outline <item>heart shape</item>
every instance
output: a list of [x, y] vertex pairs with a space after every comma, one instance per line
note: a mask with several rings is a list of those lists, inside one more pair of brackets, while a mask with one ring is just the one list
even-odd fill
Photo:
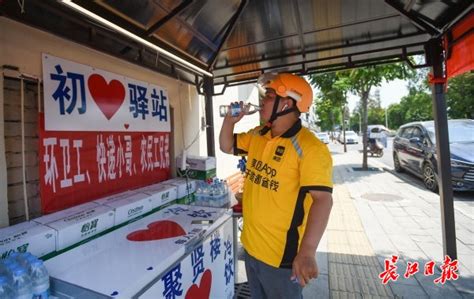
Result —
[[124, 125], [125, 129], [128, 129], [129, 128], [129, 124], [127, 123], [125, 124]]
[[145, 241], [159, 240], [181, 236], [186, 234], [183, 228], [177, 223], [173, 221], [165, 220], [153, 222], [147, 225], [148, 229], [139, 230], [132, 232], [127, 235], [127, 239], [130, 241], [134, 241], [138, 242]]
[[116, 113], [123, 103], [125, 99], [125, 89], [121, 82], [116, 80], [112, 80], [108, 85], [106, 81], [101, 75], [97, 74], [92, 74], [88, 79], [88, 87], [91, 95], [97, 105], [102, 112], [109, 121], [115, 113]]
[[195, 283], [190, 287], [186, 293], [185, 298], [186, 299], [202, 299], [209, 298], [210, 296], [211, 287], [212, 279], [212, 274], [211, 272], [208, 268], [203, 274], [201, 278], [199, 286], [198, 287]]

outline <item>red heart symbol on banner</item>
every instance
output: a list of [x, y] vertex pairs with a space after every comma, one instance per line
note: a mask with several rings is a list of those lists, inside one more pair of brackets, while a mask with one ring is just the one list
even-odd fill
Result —
[[88, 79], [88, 87], [91, 95], [97, 105], [102, 112], [109, 121], [112, 117], [118, 110], [124, 101], [125, 97], [125, 89], [121, 82], [113, 80], [108, 84], [102, 76], [98, 74], [92, 74]]
[[129, 128], [129, 124], [124, 124], [125, 129], [128, 129]]
[[148, 229], [140, 230], [135, 231], [127, 235], [127, 239], [131, 241], [137, 241], [135, 242], [158, 240], [176, 237], [181, 236], [186, 234], [183, 228], [176, 222], [167, 220], [157, 221], [151, 223], [147, 225]]
[[198, 287], [195, 283], [190, 287], [186, 293], [185, 298], [186, 299], [202, 299], [209, 298], [210, 296], [211, 287], [212, 279], [212, 274], [211, 272], [208, 268], [203, 274], [201, 278], [199, 286]]

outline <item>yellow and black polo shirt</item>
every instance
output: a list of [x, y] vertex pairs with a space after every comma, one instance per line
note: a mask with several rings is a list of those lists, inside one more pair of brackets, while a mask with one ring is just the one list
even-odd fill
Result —
[[267, 264], [276, 267], [291, 268], [293, 260], [297, 253], [305, 229], [308, 212], [312, 202], [309, 190], [319, 190], [332, 192], [332, 159], [326, 145], [320, 141], [307, 129], [302, 127], [300, 120], [281, 136], [271, 138], [271, 131], [262, 136], [258, 133], [262, 127], [256, 127], [248, 132], [234, 135], [234, 155], [248, 155], [244, 186], [243, 203], [244, 227], [241, 240], [245, 249], [250, 255]]

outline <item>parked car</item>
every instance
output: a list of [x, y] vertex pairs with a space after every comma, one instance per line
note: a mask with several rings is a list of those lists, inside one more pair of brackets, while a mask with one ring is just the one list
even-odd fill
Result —
[[[433, 120], [424, 122], [414, 122], [406, 124], [400, 127], [393, 141], [393, 154], [394, 168], [398, 172], [406, 170], [422, 178], [426, 188], [435, 192], [438, 190], [438, 185], [436, 145], [435, 129]], [[466, 119], [461, 119], [457, 120], [448, 120], [448, 127], [450, 143], [452, 180], [453, 186], [453, 190], [460, 191], [467, 191], [474, 190], [474, 120]]]
[[[359, 138], [359, 136], [353, 131], [346, 131], [345, 134], [346, 143], [349, 144], [358, 144]], [[340, 135], [339, 134], [339, 139], [338, 139], [340, 143], [344, 143], [344, 134], [342, 131]]]
[[316, 137], [322, 141], [323, 143], [328, 144], [330, 140], [328, 133], [324, 132], [318, 132], [320, 133], [315, 133]]

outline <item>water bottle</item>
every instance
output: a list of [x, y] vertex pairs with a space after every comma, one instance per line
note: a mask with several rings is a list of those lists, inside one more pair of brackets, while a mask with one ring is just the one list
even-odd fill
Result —
[[18, 260], [18, 259], [20, 255], [18, 252], [12, 252], [8, 257], [8, 259], [14, 260]]
[[49, 294], [50, 282], [48, 271], [44, 265], [42, 260], [36, 259], [31, 264], [29, 270], [29, 274], [32, 281], [32, 285], [33, 299], [44, 299], [49, 298]]
[[7, 277], [10, 282], [10, 284], [13, 284], [13, 271], [15, 268], [20, 266], [17, 261], [10, 258], [9, 258], [3, 262], [4, 268], [4, 273], [3, 275]]
[[198, 181], [197, 184], [197, 186], [195, 194], [195, 201], [197, 206], [205, 206], [204, 190], [206, 187], [206, 182], [202, 181]]
[[221, 117], [225, 117], [230, 110], [230, 112], [231, 116], [235, 117], [239, 116], [239, 115], [243, 108], [243, 110], [245, 115], [250, 115], [255, 113], [261, 110], [262, 108], [261, 106], [250, 103], [245, 104], [241, 107], [240, 103], [236, 102], [234, 102], [229, 105], [220, 105], [219, 108], [219, 113]]
[[13, 298], [13, 291], [11, 287], [10, 283], [7, 277], [5, 276], [0, 276], [0, 298]]
[[223, 192], [223, 202], [224, 200], [223, 206], [225, 207], [229, 207], [230, 200], [229, 195], [229, 190], [228, 185], [226, 180], [222, 180]]
[[8, 271], [7, 267], [4, 262], [5, 262], [4, 260], [0, 260], [0, 276], [6, 276], [8, 272]]
[[25, 252], [27, 253], [22, 253], [16, 256], [16, 261], [21, 265], [27, 269], [29, 268], [30, 262], [38, 258], [36, 258], [36, 257], [29, 252]]
[[201, 198], [202, 206], [209, 206], [210, 203], [209, 188], [207, 183], [205, 184], [202, 190], [202, 194]]
[[14, 294], [13, 298], [18, 299], [31, 299], [33, 295], [32, 290], [32, 285], [31, 280], [28, 274], [26, 269], [20, 266], [16, 266], [13, 270], [13, 287]]

